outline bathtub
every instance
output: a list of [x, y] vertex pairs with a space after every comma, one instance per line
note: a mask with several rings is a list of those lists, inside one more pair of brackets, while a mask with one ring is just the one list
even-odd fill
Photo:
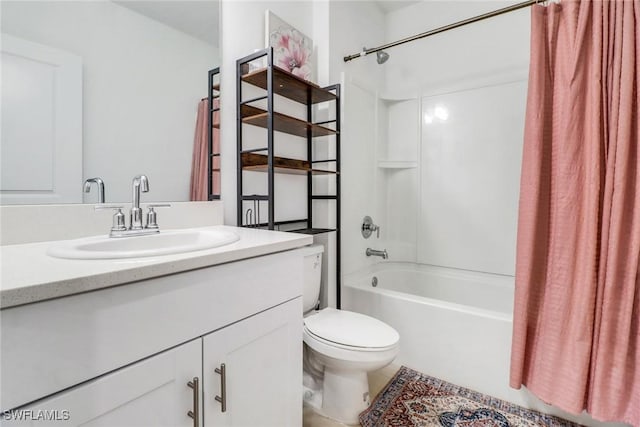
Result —
[[[400, 334], [400, 352], [394, 364], [402, 364], [427, 374], [507, 400], [523, 403], [519, 392], [508, 388], [514, 283], [514, 277], [443, 268], [413, 263], [381, 262], [368, 269], [344, 277], [342, 292], [343, 309], [359, 312], [380, 319], [395, 328]], [[372, 286], [374, 276], [377, 280], [377, 286]]]
[[[625, 427], [625, 424], [597, 422], [585, 414], [575, 416], [545, 404], [524, 388], [517, 390], [509, 388], [509, 375], [514, 287], [514, 277], [445, 268], [413, 263], [381, 262], [365, 270], [344, 277], [342, 289], [342, 308], [372, 316], [394, 327], [400, 333], [400, 352], [393, 364], [404, 365], [432, 376], [539, 411], [555, 415], [592, 427]], [[372, 284], [374, 276], [377, 280], [376, 287]]]

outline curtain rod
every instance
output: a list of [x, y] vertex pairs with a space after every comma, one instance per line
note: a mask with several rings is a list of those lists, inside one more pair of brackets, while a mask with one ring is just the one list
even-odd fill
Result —
[[[523, 2], [480, 15], [460, 21], [444, 26], [422, 33], [380, 46], [375, 48], [365, 49], [359, 53], [350, 55], [343, 58], [345, 62], [377, 52], [386, 49], [433, 35], [476, 22], [510, 12], [540, 3], [545, 3], [545, 0], [528, 0]], [[558, 4], [560, 0], [550, 0]]]

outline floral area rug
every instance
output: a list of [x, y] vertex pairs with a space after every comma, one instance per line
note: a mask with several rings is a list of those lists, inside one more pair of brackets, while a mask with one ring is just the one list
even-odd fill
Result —
[[363, 427], [539, 427], [580, 427], [579, 425], [560, 418], [527, 409], [514, 404], [425, 375], [403, 366], [378, 396], [369, 408], [360, 414], [360, 421]]

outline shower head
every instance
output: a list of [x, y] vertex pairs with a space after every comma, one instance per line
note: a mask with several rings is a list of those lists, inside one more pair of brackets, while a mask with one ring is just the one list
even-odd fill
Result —
[[377, 53], [376, 51], [377, 58], [377, 62], [378, 64], [382, 64], [386, 62], [389, 58], [389, 54], [383, 51], [378, 51]]

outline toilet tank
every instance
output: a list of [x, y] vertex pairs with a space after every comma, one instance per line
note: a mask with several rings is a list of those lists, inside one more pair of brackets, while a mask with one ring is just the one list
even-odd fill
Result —
[[321, 283], [322, 259], [322, 254], [324, 251], [324, 246], [320, 244], [315, 244], [302, 248], [304, 258], [303, 283], [303, 314], [315, 308], [319, 298]]

